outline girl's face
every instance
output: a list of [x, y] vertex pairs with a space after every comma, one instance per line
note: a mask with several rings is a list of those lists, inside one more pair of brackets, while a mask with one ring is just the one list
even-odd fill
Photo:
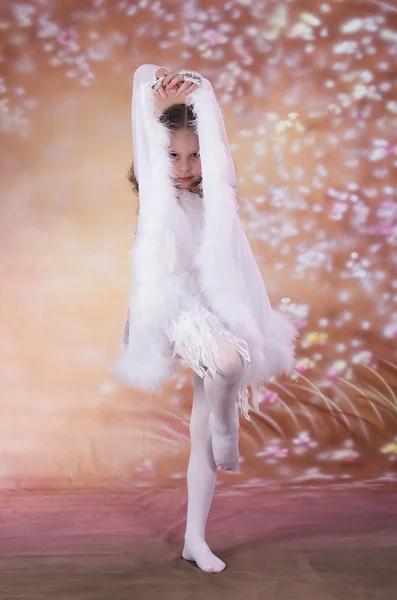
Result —
[[201, 179], [201, 162], [199, 150], [199, 144], [197, 135], [192, 131], [188, 129], [180, 129], [173, 132], [172, 136], [171, 145], [169, 152], [172, 164], [172, 176], [175, 182], [176, 187], [187, 190], [191, 190]]

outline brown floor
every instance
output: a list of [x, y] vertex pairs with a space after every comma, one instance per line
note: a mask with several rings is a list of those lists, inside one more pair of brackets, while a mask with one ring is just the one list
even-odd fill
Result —
[[237, 492], [226, 489], [216, 491], [207, 528], [208, 545], [229, 565], [221, 574], [209, 575], [180, 558], [185, 522], [186, 500], [184, 488], [144, 489], [122, 493], [66, 492], [39, 493], [25, 492], [1, 493], [0, 498], [0, 599], [53, 600], [101, 599], [118, 600], [240, 598], [247, 600], [319, 600], [346, 599], [397, 600], [397, 488], [352, 487], [270, 491], [247, 490]]

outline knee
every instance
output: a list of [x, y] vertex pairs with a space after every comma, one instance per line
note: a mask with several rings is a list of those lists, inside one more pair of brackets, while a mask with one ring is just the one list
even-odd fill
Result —
[[231, 383], [234, 383], [242, 379], [245, 369], [245, 365], [244, 360], [241, 356], [236, 350], [232, 352], [228, 352], [226, 356], [221, 354], [219, 362], [217, 360], [217, 369], [221, 376]]

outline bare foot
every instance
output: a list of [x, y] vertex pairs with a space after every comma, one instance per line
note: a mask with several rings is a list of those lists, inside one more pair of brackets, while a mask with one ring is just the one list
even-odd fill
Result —
[[182, 556], [185, 560], [194, 561], [200, 569], [209, 573], [217, 573], [222, 571], [226, 566], [226, 564], [212, 553], [210, 549], [204, 540], [187, 539], [185, 536], [185, 543]]
[[238, 467], [239, 452], [238, 441], [239, 436], [238, 419], [238, 414], [226, 431], [215, 422], [213, 413], [211, 412], [209, 416], [209, 425], [211, 432], [213, 453], [215, 462], [218, 468], [228, 471], [237, 471]]

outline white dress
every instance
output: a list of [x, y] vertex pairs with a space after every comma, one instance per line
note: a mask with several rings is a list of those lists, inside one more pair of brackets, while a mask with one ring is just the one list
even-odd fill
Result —
[[[246, 366], [250, 364], [250, 352], [247, 342], [231, 333], [223, 323], [220, 318], [208, 305], [200, 289], [193, 263], [195, 253], [198, 249], [202, 233], [203, 217], [203, 206], [201, 197], [186, 190], [179, 190], [178, 195], [178, 202], [183, 211], [186, 218], [179, 240], [179, 250], [174, 268], [174, 273], [185, 293], [181, 295], [181, 304], [170, 318], [165, 326], [165, 330], [173, 352], [173, 358], [179, 357], [202, 378], [207, 368], [213, 378], [216, 371], [215, 359], [218, 355], [218, 348], [216, 340], [213, 334], [215, 332], [231, 344], [241, 356]], [[128, 343], [129, 331], [129, 322], [127, 318], [123, 339], [125, 349]], [[241, 394], [247, 393], [243, 385], [237, 400], [241, 402]]]

